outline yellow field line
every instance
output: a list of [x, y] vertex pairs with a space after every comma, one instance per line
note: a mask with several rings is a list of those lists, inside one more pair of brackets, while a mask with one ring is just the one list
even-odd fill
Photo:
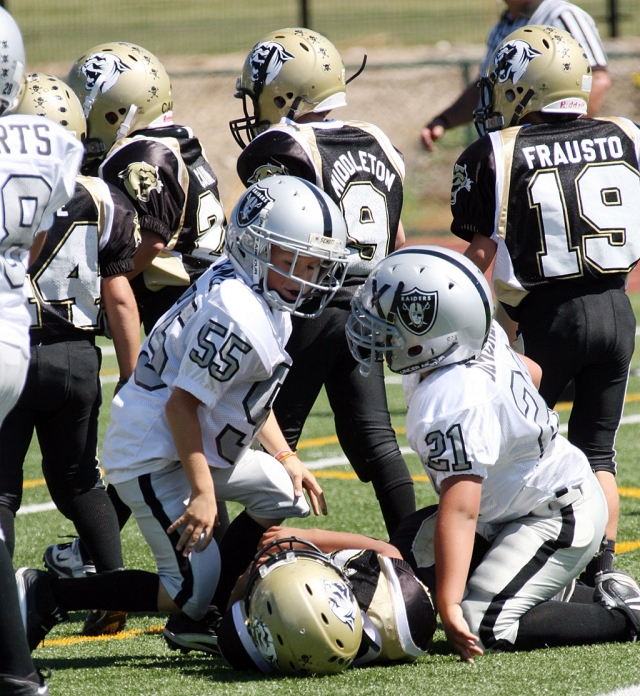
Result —
[[115, 634], [109, 634], [97, 636], [73, 636], [49, 639], [39, 645], [47, 647], [55, 646], [53, 647], [72, 645], [90, 642], [103, 642], [113, 640], [126, 640], [140, 635], [153, 634], [157, 634], [163, 631], [164, 625], [160, 625], [144, 629], [135, 629], [125, 630]]

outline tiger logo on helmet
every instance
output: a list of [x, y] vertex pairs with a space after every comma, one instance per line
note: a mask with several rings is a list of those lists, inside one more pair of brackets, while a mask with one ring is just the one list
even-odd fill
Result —
[[131, 69], [121, 58], [113, 53], [107, 52], [99, 52], [91, 55], [87, 58], [84, 64], [80, 67], [80, 71], [86, 78], [85, 88], [89, 93], [97, 86], [100, 92], [104, 93], [108, 91], [115, 85], [121, 74]]
[[525, 73], [530, 62], [536, 57], [541, 55], [541, 52], [533, 48], [530, 44], [521, 39], [517, 39], [504, 44], [496, 54], [494, 60], [498, 80], [501, 84], [509, 80], [516, 85]]
[[274, 41], [268, 41], [255, 46], [249, 58], [252, 72], [252, 81], [255, 82], [263, 81], [266, 85], [270, 84], [276, 77], [286, 62], [295, 58], [293, 54], [287, 51], [282, 44]]

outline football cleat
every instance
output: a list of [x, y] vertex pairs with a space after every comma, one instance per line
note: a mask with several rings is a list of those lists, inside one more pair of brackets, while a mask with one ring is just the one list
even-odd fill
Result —
[[80, 578], [96, 573], [95, 565], [91, 562], [84, 562], [80, 548], [80, 537], [75, 537], [71, 542], [49, 546], [45, 551], [43, 557], [44, 564], [50, 572], [64, 578]]
[[[50, 693], [45, 683], [44, 675], [38, 670], [25, 677], [20, 677], [9, 674], [0, 674], [0, 693], [7, 696], [49, 696]], [[48, 676], [51, 676], [51, 672], [47, 668]]]
[[82, 631], [82, 635], [87, 636], [112, 635], [121, 632], [126, 627], [127, 613], [123, 611], [103, 610], [90, 610], [87, 614]]
[[28, 568], [20, 568], [16, 573], [16, 580], [19, 600], [23, 624], [26, 632], [29, 647], [32, 651], [38, 646], [53, 627], [68, 620], [68, 616], [59, 606], [51, 590], [49, 574], [45, 571]]
[[170, 616], [163, 631], [163, 635], [169, 648], [173, 650], [179, 650], [185, 654], [193, 650], [199, 651], [214, 655], [220, 655], [218, 644], [217, 628], [221, 620], [221, 616], [216, 607], [210, 606], [202, 620], [195, 621], [182, 612]]
[[596, 573], [595, 578], [596, 584], [594, 592], [594, 601], [610, 609], [618, 609], [626, 614], [632, 626], [632, 640], [636, 641], [640, 633], [640, 588], [635, 580], [629, 575], [621, 571], [609, 570]]

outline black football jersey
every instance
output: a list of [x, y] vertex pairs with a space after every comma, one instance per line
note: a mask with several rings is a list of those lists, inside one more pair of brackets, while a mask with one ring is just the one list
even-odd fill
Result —
[[505, 304], [516, 307], [529, 292], [554, 283], [579, 287], [625, 277], [640, 259], [640, 176], [639, 172], [640, 128], [624, 118], [580, 119], [505, 129], [483, 137], [465, 151], [455, 164], [451, 200], [453, 219], [451, 231], [469, 242], [475, 233], [494, 238], [498, 246], [493, 276], [495, 293]]
[[200, 143], [188, 127], [174, 125], [160, 128], [137, 131], [133, 136], [117, 141], [100, 167], [99, 173], [102, 178], [118, 188], [130, 198], [138, 212], [141, 228], [153, 231], [164, 239], [166, 247], [143, 273], [144, 282], [149, 289], [156, 290], [169, 285], [189, 285], [217, 259], [223, 250], [225, 220], [218, 190], [218, 182]]
[[268, 129], [253, 140], [242, 152], [237, 163], [237, 171], [246, 187], [272, 174], [293, 175], [307, 180], [321, 188], [338, 204], [345, 218], [348, 235], [348, 247], [351, 253], [349, 271], [349, 276], [362, 279], [387, 255], [394, 249], [403, 201], [404, 162], [401, 155], [379, 128], [367, 122], [330, 120], [316, 123], [302, 124], [285, 121]]
[[400, 660], [417, 657], [428, 648], [436, 628], [436, 614], [429, 590], [421, 583], [407, 562], [401, 559], [385, 557], [373, 550], [350, 549], [329, 553], [329, 558], [341, 568], [351, 584], [356, 600], [378, 630], [382, 642], [380, 660]]
[[94, 177], [78, 176], [74, 194], [70, 201], [56, 212], [53, 225], [48, 231], [43, 248], [29, 270], [30, 294], [28, 305], [32, 318], [31, 335], [32, 341], [65, 340], [104, 333], [101, 306], [101, 278], [127, 273], [134, 269], [133, 256], [140, 240], [137, 213], [127, 198], [103, 181]]

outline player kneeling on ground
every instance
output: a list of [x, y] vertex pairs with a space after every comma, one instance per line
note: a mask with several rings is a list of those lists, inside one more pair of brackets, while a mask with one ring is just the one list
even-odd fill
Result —
[[[133, 570], [82, 578], [60, 578], [32, 569], [20, 569], [16, 575], [29, 642], [32, 650], [68, 611], [100, 607], [107, 610], [181, 612], [193, 642], [181, 641], [181, 627], [173, 625], [171, 634], [178, 647], [214, 648], [217, 640], [205, 618], [221, 573], [235, 579], [246, 569], [266, 528], [288, 517], [306, 517], [310, 510], [302, 489], [307, 490], [314, 513], [327, 512], [322, 490], [312, 475], [289, 448], [269, 408], [291, 362], [283, 348], [290, 333], [290, 314], [305, 316], [306, 299], [316, 297], [313, 313], [318, 313], [341, 284], [345, 269], [345, 224], [338, 208], [318, 187], [293, 177], [273, 177], [248, 189], [235, 207], [227, 233], [228, 253], [213, 265], [158, 322], [141, 349], [134, 375], [114, 398], [103, 454], [105, 475], [131, 510], [156, 560], [158, 574]], [[219, 549], [212, 541], [216, 517], [216, 498], [242, 503], [246, 509], [234, 519]], [[249, 449], [256, 437], [266, 452]]]
[[219, 627], [219, 647], [224, 658], [233, 667], [240, 670], [276, 671], [295, 676], [319, 675], [339, 672], [351, 666], [414, 660], [426, 652], [435, 630], [435, 611], [427, 588], [422, 584], [394, 546], [385, 542], [360, 535], [317, 529], [274, 528], [268, 530], [261, 540], [261, 548], [252, 564], [234, 588], [229, 609]]
[[[634, 639], [640, 631], [640, 591], [633, 578], [613, 570], [596, 575], [596, 588], [577, 587], [570, 602], [549, 601], [573, 581], [601, 546], [607, 519], [606, 500], [584, 454], [558, 433], [558, 416], [547, 407], [530, 377], [536, 363], [514, 353], [502, 328], [492, 320], [493, 304], [490, 289], [481, 271], [461, 254], [434, 246], [418, 246], [395, 252], [378, 264], [354, 299], [347, 329], [351, 350], [366, 374], [375, 360], [385, 358], [390, 369], [404, 375], [403, 384], [408, 405], [407, 438], [420, 458], [440, 500], [437, 512], [424, 517], [417, 526], [408, 557], [418, 571], [435, 565], [436, 603], [449, 642], [466, 662], [488, 649], [516, 649]], [[488, 550], [475, 568], [470, 568], [476, 530], [488, 541]]]

